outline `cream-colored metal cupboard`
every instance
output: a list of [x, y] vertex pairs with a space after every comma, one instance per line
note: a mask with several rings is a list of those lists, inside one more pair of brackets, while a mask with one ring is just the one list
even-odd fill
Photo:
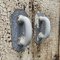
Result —
[[[59, 33], [59, 0], [0, 0], [0, 60], [58, 60], [58, 56], [59, 52], [58, 47]], [[10, 15], [14, 12], [15, 9], [25, 9], [26, 12], [31, 20], [33, 31], [33, 35], [31, 43], [28, 45], [24, 52], [19, 52], [19, 53], [12, 49], [12, 45], [11, 34], [11, 29], [10, 25], [11, 25], [10, 19]], [[47, 17], [48, 15], [49, 20], [50, 18], [51, 26], [51, 32], [49, 38], [48, 38], [43, 42], [39, 45], [36, 44], [34, 40], [34, 26], [35, 16], [37, 12], [38, 11], [43, 12]]]

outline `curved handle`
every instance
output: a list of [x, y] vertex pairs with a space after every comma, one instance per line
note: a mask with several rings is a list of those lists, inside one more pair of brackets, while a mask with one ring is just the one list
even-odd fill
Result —
[[39, 37], [46, 38], [49, 36], [51, 27], [50, 24], [50, 22], [48, 18], [44, 16], [40, 16], [39, 19], [40, 21], [44, 21], [45, 23], [45, 33], [44, 35], [41, 31], [39, 34]]
[[32, 36], [32, 26], [29, 18], [28, 17], [27, 12], [26, 14], [25, 10], [21, 9], [15, 9], [15, 10], [11, 15], [11, 33], [12, 37], [11, 35], [12, 41], [12, 46], [14, 50], [18, 52], [23, 51], [24, 51], [26, 46], [27, 46], [27, 43], [28, 45], [31, 40]]
[[19, 15], [18, 20], [19, 23], [23, 22], [25, 27], [24, 34], [25, 32], [24, 36], [19, 37], [19, 41], [18, 44], [22, 44], [23, 46], [27, 46], [25, 45], [29, 44], [30, 40], [31, 42], [32, 34], [32, 26], [29, 18], [25, 16], [21, 15]]
[[40, 44], [43, 40], [49, 36], [51, 28], [50, 22], [48, 18], [42, 13], [38, 11], [36, 15], [35, 16], [35, 42], [38, 44]]

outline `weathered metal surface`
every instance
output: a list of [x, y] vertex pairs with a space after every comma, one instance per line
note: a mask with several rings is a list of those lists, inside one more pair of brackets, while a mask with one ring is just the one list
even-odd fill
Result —
[[[58, 57], [58, 37], [59, 31], [58, 33], [59, 27], [59, 1], [57, 0], [0, 0], [0, 60], [56, 60]], [[10, 16], [14, 11], [16, 9], [25, 9], [25, 10], [30, 18], [33, 24], [32, 28], [33, 27], [34, 30], [34, 17], [36, 13], [38, 10], [42, 12], [47, 16], [48, 16], [51, 22], [51, 30], [50, 37], [49, 38], [45, 40], [45, 42], [41, 43], [43, 44], [37, 45], [36, 44], [34, 41], [34, 35], [31, 43], [29, 46], [28, 45], [24, 52], [20, 53], [22, 52], [18, 53], [12, 49], [11, 31], [10, 24], [11, 26], [10, 20]]]
[[[52, 0], [54, 1], [50, 0], [34, 0], [34, 4], [33, 2], [34, 7], [35, 15], [39, 9], [40, 12], [42, 12], [47, 16], [48, 16], [49, 19], [51, 23], [51, 32], [49, 38], [46, 39], [42, 44], [38, 45], [35, 44], [34, 41], [33, 42], [34, 44], [32, 44], [33, 48], [32, 48], [34, 59], [35, 60], [56, 60], [58, 57], [58, 39], [59, 31], [58, 33], [59, 29], [59, 1], [57, 0]], [[36, 4], [35, 5], [35, 3], [36, 3]]]

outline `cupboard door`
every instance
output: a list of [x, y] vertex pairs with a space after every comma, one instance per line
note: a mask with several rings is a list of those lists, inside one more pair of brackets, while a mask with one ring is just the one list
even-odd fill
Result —
[[[32, 46], [33, 58], [35, 60], [58, 60], [58, 52], [59, 54], [58, 49], [58, 42], [59, 28], [59, 1], [57, 0], [52, 0], [54, 1], [50, 0], [34, 0], [33, 4], [34, 8], [34, 14], [36, 14], [38, 10], [39, 11], [43, 13], [49, 18], [51, 25], [51, 32], [49, 37], [43, 42], [39, 45], [36, 45], [33, 40]], [[36, 32], [36, 31], [35, 30], [35, 32]], [[34, 34], [35, 34], [35, 33], [34, 32]], [[35, 39], [34, 38], [34, 40], [35, 40]]]
[[[57, 60], [58, 58], [58, 42], [59, 28], [59, 4], [58, 0], [52, 0], [54, 1], [50, 0], [0, 0], [0, 60]], [[21, 52], [17, 52], [14, 50], [13, 50], [12, 46], [12, 42], [11, 35], [12, 37], [11, 33], [11, 29], [10, 24], [11, 26], [10, 17], [12, 13], [13, 13], [15, 9], [24, 9], [28, 15], [31, 20], [32, 26], [33, 35], [31, 43], [26, 47], [25, 51]], [[45, 41], [38, 45], [36, 44], [34, 40], [36, 40], [33, 38], [35, 38], [34, 34], [36, 33], [34, 33], [35, 29], [34, 31], [35, 26], [34, 28], [35, 15], [37, 12], [38, 11], [39, 11], [43, 13], [47, 16], [48, 16], [49, 19], [51, 23], [51, 31], [50, 35]]]
[[[12, 37], [11, 33], [11, 29], [10, 24], [11, 26], [10, 17], [12, 13], [13, 13], [15, 9], [24, 9], [28, 15], [29, 17], [30, 15], [29, 14], [29, 10], [30, 12], [29, 7], [29, 0], [0, 0], [0, 60], [31, 60], [31, 56], [33, 55], [29, 54], [28, 56], [28, 48], [26, 48], [25, 52], [21, 53], [22, 52], [19, 53], [12, 49], [12, 44], [11, 35]], [[31, 18], [32, 17], [30, 17], [30, 18]]]

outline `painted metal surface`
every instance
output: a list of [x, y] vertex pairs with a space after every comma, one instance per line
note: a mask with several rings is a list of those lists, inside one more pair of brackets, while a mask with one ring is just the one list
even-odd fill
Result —
[[11, 24], [12, 22], [11, 26], [12, 30], [11, 28], [12, 36], [12, 43], [13, 49], [19, 52], [19, 51], [23, 50], [23, 46], [24, 47], [22, 44], [18, 44], [18, 38], [23, 35], [24, 29], [24, 27], [23, 22], [19, 23], [18, 21], [18, 17], [19, 15], [28, 16], [24, 10], [20, 9], [16, 9], [11, 16]]

